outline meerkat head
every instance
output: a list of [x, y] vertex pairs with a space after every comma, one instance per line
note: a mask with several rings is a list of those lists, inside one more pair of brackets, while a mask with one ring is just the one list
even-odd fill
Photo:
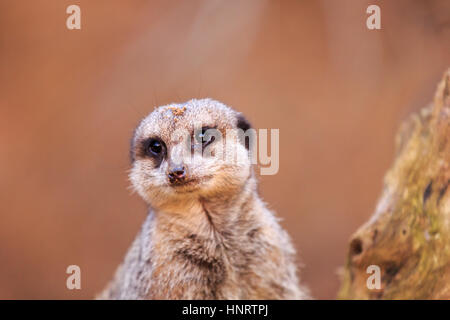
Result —
[[152, 206], [161, 208], [174, 202], [193, 199], [205, 200], [220, 197], [224, 199], [240, 192], [252, 174], [251, 164], [249, 153], [253, 133], [249, 124], [242, 115], [221, 103], [210, 99], [192, 100], [186, 103], [163, 106], [156, 109], [145, 118], [141, 122], [135, 131], [131, 146], [132, 167], [130, 173], [130, 180], [135, 190]]

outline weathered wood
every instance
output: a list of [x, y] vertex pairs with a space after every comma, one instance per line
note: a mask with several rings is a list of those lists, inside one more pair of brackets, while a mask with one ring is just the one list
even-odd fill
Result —
[[[338, 297], [342, 299], [450, 299], [450, 190], [450, 68], [440, 83], [432, 105], [411, 116], [402, 126], [397, 137], [397, 154], [393, 165], [386, 175], [382, 195], [372, 218], [351, 237], [346, 264], [342, 276], [342, 284]], [[369, 265], [378, 265], [381, 270], [381, 289], [369, 289], [366, 284], [369, 275], [366, 270]]]

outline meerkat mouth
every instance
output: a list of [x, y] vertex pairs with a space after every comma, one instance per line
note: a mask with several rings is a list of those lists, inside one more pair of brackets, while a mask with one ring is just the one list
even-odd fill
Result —
[[190, 180], [178, 181], [174, 182], [169, 185], [176, 191], [179, 192], [191, 192], [199, 188], [200, 181], [197, 179], [188, 179]]
[[212, 178], [212, 176], [206, 176], [208, 177], [203, 177], [200, 179], [196, 178], [194, 179], [190, 179], [182, 181], [178, 181], [173, 183], [170, 185], [175, 191], [180, 192], [192, 192], [201, 188], [202, 183], [206, 182]]

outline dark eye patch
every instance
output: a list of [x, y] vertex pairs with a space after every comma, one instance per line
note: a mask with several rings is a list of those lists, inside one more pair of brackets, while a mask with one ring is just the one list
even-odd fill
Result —
[[151, 137], [141, 141], [139, 146], [138, 155], [143, 158], [148, 157], [146, 158], [151, 158], [155, 159], [156, 165], [158, 167], [167, 154], [167, 149], [165, 143], [160, 138], [156, 137]]
[[216, 131], [216, 128], [215, 128], [207, 126], [206, 127], [202, 127], [201, 129], [194, 132], [194, 138], [195, 142], [200, 143], [203, 145], [203, 148], [215, 141], [215, 136], [207, 132], [207, 131], [211, 129], [215, 129]]
[[[244, 131], [244, 133], [251, 128], [251, 125], [247, 119], [241, 114], [240, 113], [237, 117], [237, 122], [236, 127]], [[250, 145], [250, 141], [248, 137], [242, 137], [243, 139], [242, 143], [244, 144], [247, 149], [249, 149]]]
[[251, 125], [247, 119], [241, 114], [240, 113], [237, 117], [237, 122], [236, 127], [243, 130], [244, 132], [251, 128]]

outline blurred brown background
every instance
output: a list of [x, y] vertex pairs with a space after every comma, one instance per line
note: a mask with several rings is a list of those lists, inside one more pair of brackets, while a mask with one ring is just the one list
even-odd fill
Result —
[[[236, 1], [52, 0], [0, 0], [0, 299], [92, 298], [107, 282], [122, 259], [146, 214], [145, 204], [127, 189], [128, 143], [135, 125], [157, 105], [200, 97], [214, 97], [245, 113], [256, 128], [281, 128], [280, 170], [277, 175], [261, 177], [261, 191], [265, 199], [278, 214], [294, 240], [303, 264], [302, 278], [316, 298], [334, 298], [339, 284], [337, 270], [344, 262], [349, 236], [370, 216], [382, 187], [382, 178], [393, 158], [395, 133], [402, 119], [431, 100], [436, 85], [444, 70], [450, 66], [450, 1], [390, 1], [274, 1], [256, 0]], [[66, 266], [78, 264], [82, 272], [82, 290], [66, 290]], [[380, 4], [382, 30], [371, 31], [366, 28], [366, 9], [369, 4]], [[82, 30], [66, 29], [66, 6], [79, 4], [82, 12]]]

